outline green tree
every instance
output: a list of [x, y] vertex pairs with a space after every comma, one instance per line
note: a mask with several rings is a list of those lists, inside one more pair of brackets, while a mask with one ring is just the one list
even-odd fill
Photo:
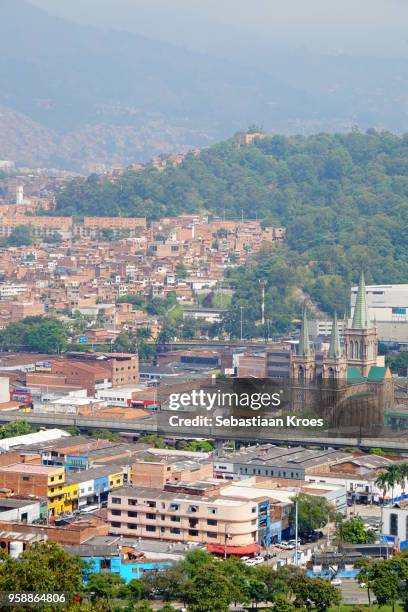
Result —
[[46, 236], [42, 239], [44, 243], [53, 244], [55, 245], [63, 242], [63, 239], [61, 235], [58, 231], [56, 231], [51, 234], [52, 235]]
[[0, 427], [0, 439], [8, 438], [27, 434], [32, 433], [37, 430], [30, 424], [26, 421], [22, 420], [17, 420], [6, 424]]
[[[323, 527], [327, 524], [328, 520], [334, 520], [336, 517], [336, 512], [332, 504], [324, 498], [309, 495], [301, 492], [297, 497], [298, 501], [298, 525], [299, 533], [306, 534]], [[295, 524], [295, 505], [293, 502], [290, 517], [290, 524], [293, 531]]]
[[67, 343], [67, 332], [64, 325], [56, 319], [49, 317], [34, 316], [28, 317], [19, 322], [10, 324], [0, 331], [0, 345], [3, 350], [14, 350], [19, 351], [23, 350], [36, 352], [51, 353], [61, 352], [65, 347]]
[[[65, 552], [61, 546], [53, 542], [33, 543], [18, 559], [8, 557], [0, 563], [0, 590], [24, 592], [30, 591], [41, 592], [66, 592], [72, 597], [83, 592], [82, 575], [87, 566], [80, 559]], [[35, 607], [25, 607], [26, 610], [40, 609]], [[49, 611], [56, 607], [48, 607]], [[48, 608], [44, 606], [44, 611]]]
[[278, 594], [275, 599], [274, 601], [273, 610], [275, 612], [296, 612], [296, 609], [294, 605], [289, 601], [288, 600], [286, 596], [281, 594]]
[[144, 586], [142, 581], [138, 579], [133, 579], [126, 584], [120, 591], [121, 596], [127, 599], [132, 602], [140, 601], [144, 592]]
[[367, 544], [374, 543], [376, 539], [375, 534], [372, 530], [365, 528], [363, 520], [359, 517], [355, 517], [345, 521], [341, 522], [336, 531], [336, 536], [339, 542], [359, 544]]
[[313, 606], [318, 612], [324, 612], [333, 606], [341, 604], [341, 595], [338, 589], [326, 580], [318, 578], [309, 578], [304, 576], [302, 577], [297, 577], [296, 580], [292, 580], [291, 586], [295, 596], [294, 606], [298, 609], [305, 608], [309, 609]]
[[86, 589], [91, 595], [92, 601], [97, 601], [98, 599], [109, 600], [118, 597], [125, 583], [123, 579], [115, 573], [92, 573], [87, 576], [87, 582]]
[[175, 267], [175, 273], [178, 279], [185, 279], [187, 276], [187, 269], [184, 263], [177, 263]]
[[150, 604], [147, 600], [143, 600], [134, 604], [131, 610], [135, 612], [154, 612], [154, 611]]
[[188, 595], [189, 610], [192, 612], [213, 612], [215, 609], [218, 612], [228, 612], [229, 607], [233, 600], [233, 596], [229, 580], [217, 566], [215, 563], [208, 567], [204, 566], [196, 570], [191, 581], [191, 589]]
[[33, 235], [31, 226], [27, 224], [28, 225], [20, 225], [15, 227], [12, 231], [7, 241], [9, 246], [14, 246], [18, 247], [23, 246], [29, 246], [33, 244]]

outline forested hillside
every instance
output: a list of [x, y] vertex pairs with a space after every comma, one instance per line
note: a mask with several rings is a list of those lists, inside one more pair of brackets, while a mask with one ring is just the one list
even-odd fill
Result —
[[[151, 218], [201, 210], [228, 218], [244, 216], [264, 220], [265, 224], [287, 226], [287, 245], [262, 256], [254, 268], [233, 272], [232, 276], [238, 290], [232, 305], [232, 315], [235, 320], [240, 304], [246, 303], [252, 293], [258, 291], [257, 280], [260, 275], [268, 277], [268, 297], [276, 332], [287, 325], [288, 316], [297, 312], [304, 289], [322, 309], [330, 313], [335, 309], [342, 315], [347, 305], [350, 284], [356, 280], [361, 269], [365, 269], [367, 282], [408, 282], [408, 242], [406, 236], [408, 213], [408, 135], [401, 137], [371, 130], [364, 134], [356, 131], [348, 134], [286, 137], [280, 136], [269, 137], [250, 146], [240, 146], [232, 139], [205, 150], [199, 156], [189, 155], [182, 165], [159, 172], [151, 167], [139, 172], [128, 171], [118, 183], [112, 184], [95, 176], [73, 182], [58, 195], [57, 214], [146, 215]], [[252, 306], [248, 311], [248, 325], [260, 316]]]

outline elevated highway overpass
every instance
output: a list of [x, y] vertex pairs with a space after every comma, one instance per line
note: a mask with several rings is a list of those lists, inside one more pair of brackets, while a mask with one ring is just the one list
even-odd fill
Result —
[[39, 412], [24, 413], [16, 411], [2, 411], [0, 415], [0, 423], [6, 423], [18, 420], [23, 420], [35, 426], [49, 428], [76, 427], [83, 431], [92, 431], [104, 429], [114, 432], [132, 433], [136, 435], [151, 434], [157, 434], [176, 439], [191, 438], [208, 438], [213, 439], [218, 443], [228, 440], [247, 442], [302, 445], [306, 446], [343, 448], [352, 447], [358, 447], [363, 449], [378, 448], [391, 451], [404, 452], [408, 453], [408, 433], [395, 434], [388, 437], [371, 437], [338, 435], [334, 432], [306, 433], [295, 433], [285, 430], [281, 433], [269, 430], [254, 430], [250, 428], [237, 430], [233, 428], [223, 429], [208, 427], [196, 427], [192, 428], [164, 426], [158, 422], [158, 412], [146, 417], [133, 420], [129, 419], [117, 420], [102, 419], [97, 417]]

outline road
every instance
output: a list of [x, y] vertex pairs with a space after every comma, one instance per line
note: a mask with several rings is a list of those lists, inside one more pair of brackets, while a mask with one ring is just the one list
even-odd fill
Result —
[[[63, 428], [69, 426], [76, 426], [83, 430], [107, 429], [111, 431], [139, 433], [152, 433], [174, 438], [209, 438], [221, 442], [226, 440], [267, 442], [276, 444], [287, 443], [327, 448], [328, 447], [339, 448], [353, 446], [368, 449], [376, 447], [397, 451], [408, 451], [408, 436], [384, 439], [376, 438], [326, 437], [321, 434], [314, 434], [277, 433], [273, 430], [264, 430], [255, 428], [197, 427], [172, 427], [167, 423], [164, 412], [154, 413], [151, 417], [139, 419], [134, 421], [129, 419], [115, 420], [69, 414], [43, 413], [38, 412], [0, 411], [0, 423], [12, 422], [18, 419], [23, 420], [38, 426]], [[160, 414], [160, 424], [156, 422]]]

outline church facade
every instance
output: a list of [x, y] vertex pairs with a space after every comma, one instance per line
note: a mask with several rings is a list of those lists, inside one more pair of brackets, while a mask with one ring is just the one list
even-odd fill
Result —
[[[363, 274], [361, 274], [356, 303], [352, 319], [347, 326], [341, 343], [336, 315], [334, 316], [329, 348], [326, 353], [315, 353], [310, 344], [306, 309], [303, 313], [298, 349], [291, 362], [291, 379], [303, 404], [308, 396], [306, 388], [318, 387], [328, 390], [332, 389], [332, 396], [326, 395], [323, 403], [325, 408], [334, 403], [336, 407], [334, 415], [336, 426], [370, 426], [383, 427], [383, 409], [392, 407], [394, 403], [394, 381], [389, 368], [384, 365], [382, 358], [378, 356], [378, 336], [375, 323], [370, 320], [366, 296], [366, 288]], [[311, 394], [306, 404], [310, 404]]]

